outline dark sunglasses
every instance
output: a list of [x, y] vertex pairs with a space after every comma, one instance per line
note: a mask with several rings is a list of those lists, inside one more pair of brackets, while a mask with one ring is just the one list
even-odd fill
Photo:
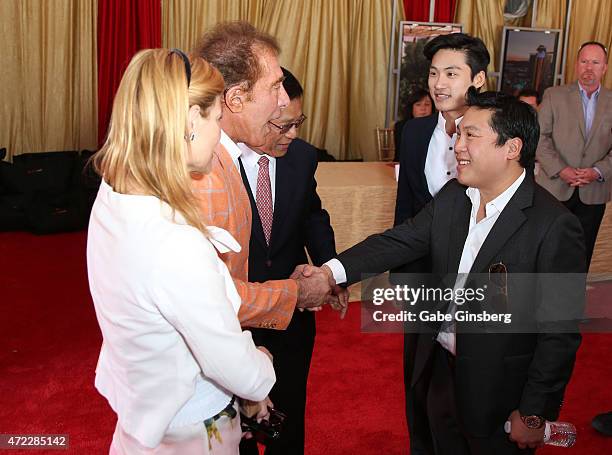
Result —
[[506, 265], [501, 262], [493, 264], [489, 267], [489, 281], [499, 287], [504, 295], [507, 296], [507, 270]]
[[306, 116], [302, 114], [296, 121], [292, 122], [282, 125], [277, 125], [271, 121], [267, 122], [271, 125], [278, 129], [280, 134], [284, 134], [291, 130], [294, 126], [297, 129], [302, 125], [307, 118]]

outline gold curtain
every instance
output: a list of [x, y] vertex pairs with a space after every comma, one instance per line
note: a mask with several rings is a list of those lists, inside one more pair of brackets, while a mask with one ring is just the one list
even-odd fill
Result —
[[47, 0], [42, 7], [41, 0], [0, 0], [1, 33], [4, 43], [0, 58], [2, 79], [0, 83], [0, 147], [6, 147], [9, 157], [24, 153], [50, 151], [93, 149], [97, 146], [97, 68], [96, 35], [97, 0]]
[[[474, 0], [458, 0], [455, 15], [455, 22], [463, 25], [464, 32], [481, 38], [485, 44], [490, 54], [491, 60], [488, 70], [489, 73], [499, 70], [499, 61], [501, 42], [501, 36], [504, 23], [503, 13], [505, 4], [505, 0], [488, 0], [484, 1]], [[492, 90], [496, 90], [497, 78], [489, 77], [487, 81], [487, 89]]]
[[[600, 41], [610, 49], [612, 42], [612, 28], [609, 21], [612, 16], [612, 2], [608, 0], [573, 0], [570, 21], [570, 26], [567, 55], [565, 70], [565, 83], [572, 83], [575, 79], [575, 62], [580, 44], [586, 41], [593, 40]], [[489, 72], [499, 70], [499, 64], [502, 29], [504, 25], [503, 11], [506, 0], [458, 0], [455, 17], [455, 22], [461, 23], [465, 32], [478, 36], [485, 42], [492, 58], [492, 63], [489, 68]], [[541, 28], [556, 28], [562, 30], [562, 36], [565, 32], [565, 24], [566, 0], [538, 0], [535, 26]], [[612, 71], [608, 71], [602, 84], [608, 88], [612, 88]], [[488, 88], [493, 90], [496, 86], [495, 78], [489, 78]], [[524, 18], [519, 22], [523, 26], [530, 26], [530, 22]]]
[[[349, 39], [352, 46], [352, 57], [348, 71], [350, 84], [349, 101], [349, 146], [350, 158], [364, 157], [364, 161], [378, 161], [377, 144], [374, 128], [379, 127], [385, 127], [384, 122], [386, 105], [389, 47], [391, 38], [392, 8], [392, 1], [385, 1], [386, 5], [382, 5], [378, 2], [367, 0], [355, 1], [354, 28], [350, 36], [357, 39]], [[403, 19], [403, 1], [398, 1], [399, 13], [396, 17], [398, 21]], [[395, 48], [398, 41], [396, 33]]]
[[188, 51], [194, 47], [199, 39], [208, 28], [220, 21], [245, 20], [258, 27], [265, 1], [259, 0], [233, 0], [229, 1], [209, 0], [162, 0], [162, 42], [164, 47], [170, 48], [174, 47]]
[[[291, 70], [305, 87], [304, 110], [309, 119], [300, 130], [300, 136], [317, 146], [325, 149], [338, 158], [362, 158], [366, 160], [377, 160], [374, 130], [378, 126], [383, 126], [386, 106], [387, 70], [392, 8], [392, 0], [239, 0], [227, 2], [192, 0], [163, 0], [162, 18], [163, 28], [162, 37], [164, 45], [190, 50], [207, 28], [220, 21], [242, 19], [277, 37], [282, 49], [281, 64]], [[402, 2], [398, 1], [398, 22], [403, 16]]]
[[536, 22], [535, 26], [539, 28], [557, 29], [561, 29], [564, 34], [566, 7], [566, 0], [538, 0], [536, 16]]
[[290, 2], [277, 1], [267, 15], [262, 28], [278, 38], [282, 48], [281, 64], [290, 70], [301, 82], [305, 90], [304, 101], [304, 111], [309, 118], [300, 131], [300, 136], [319, 147], [327, 149], [331, 154], [339, 158], [344, 158], [357, 154], [348, 150], [349, 137], [350, 81], [349, 69], [351, 53], [349, 47], [350, 32], [352, 23], [350, 1], [299, 0]]
[[[575, 63], [577, 56], [578, 49], [583, 42], [594, 40], [603, 43], [608, 49], [608, 56], [610, 56], [610, 51], [612, 44], [612, 26], [610, 22], [612, 15], [612, 2], [609, 0], [573, 0], [570, 22], [570, 29], [567, 54], [567, 61], [565, 79], [567, 83], [572, 82], [576, 79], [575, 70]], [[612, 70], [609, 68], [602, 83], [606, 87], [612, 90]]]

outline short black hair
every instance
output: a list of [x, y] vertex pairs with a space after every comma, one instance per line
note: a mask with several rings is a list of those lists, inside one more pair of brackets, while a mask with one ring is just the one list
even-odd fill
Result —
[[606, 47], [601, 42], [595, 41], [589, 41], [582, 43], [578, 50], [577, 57], [577, 59], [580, 53], [583, 48], [590, 45], [594, 45], [600, 47], [604, 52], [606, 63], [608, 60], [608, 51]]
[[519, 164], [524, 168], [532, 170], [534, 166], [536, 149], [539, 139], [540, 130], [536, 111], [529, 105], [512, 96], [498, 92], [491, 91], [478, 93], [474, 87], [470, 87], [467, 92], [467, 106], [493, 111], [489, 125], [498, 135], [496, 146], [503, 146], [507, 140], [518, 137], [522, 140], [523, 144], [520, 154]]
[[303, 89], [300, 83], [290, 71], [283, 67], [281, 67], [283, 74], [284, 78], [283, 82], [283, 86], [288, 95], [290, 100], [297, 98], [302, 97], [303, 93]]
[[490, 62], [490, 55], [483, 41], [479, 38], [461, 33], [451, 33], [453, 34], [440, 35], [434, 38], [426, 44], [423, 50], [424, 56], [431, 62], [435, 54], [441, 50], [446, 49], [464, 52], [466, 57], [466, 64], [470, 67], [472, 80], [480, 71], [484, 71], [485, 77], [487, 73], [487, 68]]
[[530, 88], [527, 88], [523, 89], [518, 93], [517, 98], [524, 97], [535, 97], [538, 104], [540, 103], [540, 95], [538, 91], [534, 89]]

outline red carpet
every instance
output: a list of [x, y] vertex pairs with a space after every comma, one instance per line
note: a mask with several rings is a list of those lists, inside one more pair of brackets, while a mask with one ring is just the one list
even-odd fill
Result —
[[[0, 451], [4, 453], [106, 454], [116, 419], [103, 398], [93, 389], [94, 371], [101, 339], [88, 291], [85, 264], [85, 234], [81, 233], [39, 237], [23, 233], [0, 234], [0, 263], [2, 267], [0, 282], [0, 433], [67, 433], [70, 438], [70, 449], [65, 451]], [[341, 455], [407, 454], [407, 432], [404, 420], [401, 359], [402, 336], [361, 334], [359, 330], [359, 312], [352, 308], [345, 321], [340, 321], [335, 313], [327, 309], [318, 314], [318, 335], [310, 378], [306, 451], [308, 455], [328, 454]], [[604, 438], [590, 428], [590, 420], [595, 413], [612, 409], [612, 335], [586, 334], [581, 348], [573, 379], [567, 394], [562, 419], [574, 422], [578, 428], [578, 444], [572, 449], [545, 448], [540, 454], [612, 454], [612, 438]]]

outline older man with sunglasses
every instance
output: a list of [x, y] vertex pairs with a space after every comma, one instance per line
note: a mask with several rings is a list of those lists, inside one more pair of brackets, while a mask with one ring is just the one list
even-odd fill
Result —
[[[486, 289], [491, 298], [480, 303], [476, 297], [467, 303], [452, 298], [445, 302], [423, 302], [419, 305], [436, 305], [438, 319], [419, 335], [412, 373], [408, 381], [412, 406], [423, 409], [423, 417], [411, 421], [411, 436], [419, 442], [418, 449], [413, 442], [412, 454], [458, 455], [527, 454], [543, 444], [545, 421], [557, 419], [581, 338], [577, 328], [584, 304], [586, 262], [583, 233], [578, 219], [551, 195], [534, 182], [533, 167], [539, 131], [536, 112], [529, 106], [510, 96], [489, 92], [478, 95], [472, 87], [468, 92], [468, 108], [458, 128], [458, 136], [454, 150], [457, 162], [457, 180], [450, 180], [416, 216], [381, 234], [372, 236], [322, 266], [336, 283], [352, 284], [362, 279], [362, 273], [380, 273], [423, 257], [431, 258], [433, 273], [447, 279], [445, 287], [464, 297], [468, 290]], [[521, 325], [505, 326], [491, 317], [503, 312], [483, 312], [498, 303], [510, 309], [512, 317], [523, 316]], [[466, 310], [483, 320], [466, 325]], [[303, 265], [301, 273], [310, 274], [313, 267]], [[511, 423], [510, 435], [505, 434], [506, 420]], [[478, 279], [487, 280], [477, 287], [472, 283]], [[501, 295], [499, 303], [492, 298]]]

